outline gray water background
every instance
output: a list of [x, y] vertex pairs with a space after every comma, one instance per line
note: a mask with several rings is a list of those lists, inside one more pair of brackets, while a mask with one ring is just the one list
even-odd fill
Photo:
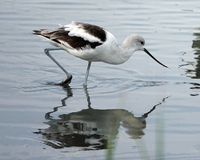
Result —
[[[78, 0], [68, 1], [61, 0], [57, 1], [49, 0], [45, 1], [4, 0], [0, 2], [0, 106], [0, 159], [35, 159], [70, 159], [74, 160], [81, 159], [119, 159], [200, 159], [200, 76], [200, 2], [195, 0], [185, 1], [178, 0], [174, 1], [169, 0], [137, 1], [126, 0], [112, 1], [82, 1]], [[67, 24], [72, 21], [79, 21], [99, 25], [111, 32], [117, 39], [120, 45], [129, 34], [137, 33], [144, 37], [146, 41], [145, 47], [159, 60], [171, 68], [171, 71], [159, 65], [143, 52], [135, 52], [128, 62], [118, 66], [101, 63], [92, 63], [87, 89], [83, 89], [82, 84], [84, 79], [87, 62], [76, 58], [62, 51], [54, 51], [52, 55], [74, 76], [69, 88], [52, 85], [65, 79], [65, 74], [43, 53], [44, 49], [52, 46], [36, 36], [32, 35], [32, 29], [49, 28], [57, 28], [59, 24]]]

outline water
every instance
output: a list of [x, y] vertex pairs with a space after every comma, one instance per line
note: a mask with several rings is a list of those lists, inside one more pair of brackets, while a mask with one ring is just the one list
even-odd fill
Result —
[[[200, 31], [199, 17], [200, 6], [198, 1], [170, 1], [166, 0], [158, 1], [130, 1], [126, 0], [116, 1], [50, 1], [39, 1], [7, 0], [1, 2], [0, 11], [0, 34], [1, 38], [0, 42], [0, 76], [0, 159], [113, 159], [200, 159], [200, 120], [199, 116], [200, 72]], [[44, 54], [43, 50], [51, 45], [31, 34], [33, 29], [46, 28], [55, 28], [60, 24], [69, 24], [72, 20], [90, 23], [102, 26], [115, 35], [120, 45], [129, 34], [136, 33], [142, 35], [146, 41], [146, 47], [157, 59], [171, 68], [171, 71], [159, 65], [143, 52], [136, 52], [130, 60], [124, 64], [118, 66], [114, 66], [102, 63], [93, 63], [88, 81], [88, 88], [82, 88], [87, 63], [61, 51], [54, 51], [53, 55], [74, 77], [69, 87], [64, 87], [52, 85], [65, 79], [64, 73]]]

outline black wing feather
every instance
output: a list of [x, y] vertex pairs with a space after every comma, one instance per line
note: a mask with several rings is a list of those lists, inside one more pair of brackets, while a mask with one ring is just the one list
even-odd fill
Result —
[[[73, 48], [77, 49], [78, 50], [88, 48], [88, 47], [94, 49], [98, 46], [102, 44], [103, 43], [97, 42], [91, 42], [80, 37], [74, 36], [69, 36], [69, 31], [66, 31], [64, 27], [62, 27], [55, 30], [42, 29], [38, 30], [33, 30], [35, 35], [40, 35], [57, 43], [64, 45], [62, 42], [63, 41], [67, 43]], [[94, 27], [90, 27], [89, 31], [87, 32], [91, 34], [96, 31], [92, 28]], [[100, 39], [104, 39], [103, 37]], [[86, 25], [85, 27], [87, 27]]]

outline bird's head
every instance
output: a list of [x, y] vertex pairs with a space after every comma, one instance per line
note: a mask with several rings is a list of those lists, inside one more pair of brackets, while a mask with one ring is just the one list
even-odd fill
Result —
[[135, 34], [130, 35], [124, 42], [123, 45], [124, 48], [133, 50], [133, 52], [138, 51], [143, 51], [145, 52], [158, 63], [163, 66], [167, 68], [168, 68], [168, 67], [160, 62], [154, 57], [151, 55], [149, 51], [145, 48], [144, 49], [145, 42], [144, 38], [142, 36]]

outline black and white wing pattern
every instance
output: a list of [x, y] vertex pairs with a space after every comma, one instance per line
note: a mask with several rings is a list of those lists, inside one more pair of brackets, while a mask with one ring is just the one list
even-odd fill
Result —
[[102, 45], [106, 40], [106, 31], [102, 28], [98, 26], [85, 23], [77, 22], [72, 22], [71, 24], [65, 25], [60, 27], [60, 28], [52, 30], [47, 29], [33, 30], [35, 33], [35, 34], [43, 37], [46, 38], [59, 46], [62, 46], [67, 48], [79, 50], [90, 49], [90, 48], [94, 49], [98, 46]]

